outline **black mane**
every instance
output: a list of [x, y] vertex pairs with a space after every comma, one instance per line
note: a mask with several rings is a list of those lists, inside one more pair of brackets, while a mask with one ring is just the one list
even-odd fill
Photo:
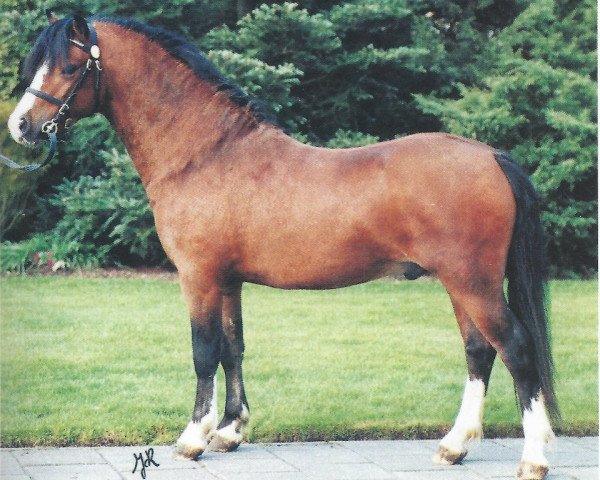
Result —
[[[150, 40], [157, 43], [172, 56], [185, 64], [195, 73], [197, 77], [216, 86], [218, 91], [226, 93], [234, 104], [249, 111], [260, 121], [265, 121], [275, 124], [272, 112], [261, 102], [247, 95], [238, 87], [227, 80], [209, 59], [205, 56], [190, 42], [184, 38], [174, 33], [161, 28], [152, 26], [136, 20], [127, 18], [115, 18], [100, 16], [94, 16], [88, 19], [111, 23], [136, 32], [142, 34]], [[32, 50], [23, 64], [23, 76], [29, 83], [39, 68], [44, 62], [48, 62], [50, 70], [56, 65], [63, 65], [67, 58], [71, 28], [73, 16], [55, 21], [43, 30], [36, 41]]]

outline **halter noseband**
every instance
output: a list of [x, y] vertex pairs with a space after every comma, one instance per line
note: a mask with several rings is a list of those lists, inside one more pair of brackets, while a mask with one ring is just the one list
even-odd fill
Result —
[[67, 96], [64, 100], [59, 99], [42, 91], [28, 87], [26, 91], [52, 104], [59, 106], [59, 110], [53, 118], [42, 125], [41, 131], [48, 136], [50, 143], [50, 149], [44, 161], [40, 164], [20, 165], [6, 157], [0, 154], [0, 160], [6, 165], [12, 168], [28, 171], [36, 170], [47, 164], [53, 157], [57, 149], [57, 144], [59, 135], [63, 137], [62, 133], [70, 127], [69, 122], [69, 114], [70, 106], [84, 82], [89, 72], [95, 68], [95, 80], [94, 84], [95, 92], [94, 111], [98, 108], [99, 101], [100, 73], [102, 70], [100, 63], [100, 50], [97, 44], [97, 34], [92, 24], [88, 22], [88, 27], [90, 34], [90, 44], [85, 44], [73, 39], [68, 39], [72, 44], [89, 54], [89, 58], [83, 71], [75, 84]]

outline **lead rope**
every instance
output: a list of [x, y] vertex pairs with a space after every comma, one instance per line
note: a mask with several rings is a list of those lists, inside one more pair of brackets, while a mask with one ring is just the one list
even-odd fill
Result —
[[31, 172], [36, 170], [48, 164], [55, 154], [57, 150], [58, 141], [56, 132], [47, 133], [50, 144], [50, 148], [43, 162], [38, 164], [39, 163], [33, 163], [25, 165], [18, 164], [9, 158], [0, 153], [0, 161], [6, 166], [10, 168], [24, 171]]

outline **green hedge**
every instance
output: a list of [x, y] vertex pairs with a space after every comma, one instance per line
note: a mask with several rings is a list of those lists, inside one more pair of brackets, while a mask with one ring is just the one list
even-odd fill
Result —
[[[563, 0], [514, 0], [469, 2], [440, 0], [366, 0], [292, 3], [221, 0], [210, 1], [144, 2], [143, 7], [133, 1], [87, 0], [80, 3], [65, 2], [57, 13], [70, 13], [72, 8], [119, 15], [130, 15], [177, 31], [194, 40], [215, 64], [245, 91], [260, 98], [273, 110], [281, 125], [300, 140], [332, 147], [354, 146], [422, 131], [443, 130], [475, 138], [511, 152], [527, 171], [542, 196], [544, 224], [549, 236], [549, 250], [554, 276], [587, 276], [595, 274], [597, 262], [596, 4], [590, 0], [569, 3]], [[1, 209], [5, 250], [26, 256], [2, 266], [3, 270], [35, 265], [30, 251], [34, 244], [59, 251], [68, 265], [162, 264], [166, 260], [157, 240], [145, 196], [121, 144], [104, 119], [95, 117], [78, 122], [59, 162], [55, 160], [42, 177], [2, 172], [3, 197]], [[12, 0], [0, 17], [0, 37], [10, 40], [0, 47], [0, 95], [14, 102], [23, 90], [18, 86], [18, 66], [44, 22], [40, 19], [41, 1]], [[3, 151], [20, 156], [5, 135], [1, 138]], [[7, 116], [6, 105], [0, 113]]]

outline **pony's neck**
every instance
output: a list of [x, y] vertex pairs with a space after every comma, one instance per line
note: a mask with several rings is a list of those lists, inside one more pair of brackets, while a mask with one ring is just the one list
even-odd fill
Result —
[[216, 86], [199, 78], [189, 67], [170, 55], [159, 45], [141, 34], [108, 22], [98, 22], [96, 26], [102, 53], [103, 77], [106, 93], [105, 112], [127, 149], [145, 186], [168, 177], [170, 172], [180, 170], [192, 164], [200, 165], [218, 156], [223, 147], [231, 148], [231, 142], [250, 136], [257, 130], [276, 127], [260, 125], [252, 113], [233, 104], [226, 94], [218, 91]]

